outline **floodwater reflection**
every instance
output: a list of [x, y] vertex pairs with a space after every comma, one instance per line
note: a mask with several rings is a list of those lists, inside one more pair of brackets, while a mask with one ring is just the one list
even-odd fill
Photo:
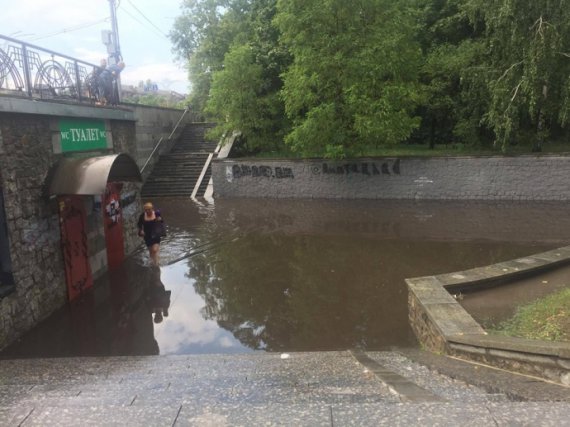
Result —
[[[394, 346], [412, 346], [416, 343], [408, 323], [406, 278], [460, 270], [516, 258], [567, 244], [570, 239], [569, 208], [563, 204], [370, 201], [217, 200], [215, 207], [203, 206], [187, 200], [164, 199], [153, 201], [162, 211], [169, 226], [169, 234], [161, 246], [161, 270], [148, 267], [147, 254], [143, 249], [125, 262], [122, 269], [99, 280], [93, 292], [86, 294], [79, 303], [66, 307], [3, 352], [0, 357], [153, 354], [230, 353], [257, 351], [306, 351], [354, 348], [379, 349]], [[557, 222], [542, 220], [545, 211]]]

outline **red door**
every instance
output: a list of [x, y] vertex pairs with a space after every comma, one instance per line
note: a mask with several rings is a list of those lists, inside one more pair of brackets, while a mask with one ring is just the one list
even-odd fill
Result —
[[89, 261], [89, 257], [87, 243], [86, 220], [86, 215], [82, 197], [78, 196], [60, 196], [58, 199], [59, 205], [61, 237], [69, 300], [71, 301], [78, 297], [83, 291], [89, 288], [93, 285], [93, 281]]
[[103, 199], [103, 207], [105, 235], [107, 253], [108, 267], [109, 271], [115, 270], [121, 265], [124, 260], [124, 247], [123, 224], [122, 212], [120, 206], [120, 193], [121, 185], [116, 183], [108, 183]]

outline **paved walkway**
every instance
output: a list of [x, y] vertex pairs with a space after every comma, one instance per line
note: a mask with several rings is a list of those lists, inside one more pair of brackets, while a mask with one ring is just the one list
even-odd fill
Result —
[[[439, 425], [444, 426], [555, 426], [570, 425], [570, 389], [417, 351], [404, 352], [362, 352], [356, 351], [278, 354], [266, 353], [242, 355], [212, 355], [0, 360], [0, 426], [56, 425], [61, 426], [256, 426], [260, 425], [317, 426]], [[460, 377], [475, 378], [479, 386], [467, 385]]]

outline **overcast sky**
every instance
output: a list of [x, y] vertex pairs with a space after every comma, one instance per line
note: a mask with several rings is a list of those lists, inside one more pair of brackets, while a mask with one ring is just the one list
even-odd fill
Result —
[[[64, 54], [96, 64], [107, 55], [106, 48], [102, 42], [101, 31], [111, 29], [109, 0], [0, 0], [0, 34], [14, 38]], [[122, 83], [135, 85], [141, 80], [150, 79], [158, 83], [159, 89], [172, 90], [182, 93], [188, 93], [188, 85], [187, 74], [182, 64], [176, 63], [171, 42], [167, 37], [176, 17], [180, 15], [180, 0], [115, 0], [118, 5], [117, 17], [121, 50], [126, 66], [122, 74]]]

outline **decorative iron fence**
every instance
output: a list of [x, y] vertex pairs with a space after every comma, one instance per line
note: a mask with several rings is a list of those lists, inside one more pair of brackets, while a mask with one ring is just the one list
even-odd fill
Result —
[[5, 36], [0, 35], [0, 94], [7, 94], [32, 98], [49, 99], [70, 99], [91, 102], [95, 100], [95, 89], [94, 72], [98, 66], [61, 54]]

